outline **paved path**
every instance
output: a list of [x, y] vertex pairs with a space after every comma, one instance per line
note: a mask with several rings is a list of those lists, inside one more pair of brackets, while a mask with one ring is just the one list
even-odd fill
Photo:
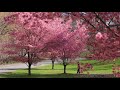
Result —
[[[15, 71], [15, 70], [28, 68], [26, 64], [22, 63], [15, 63], [17, 64], [12, 64], [4, 65], [0, 65], [0, 73], [11, 72]], [[36, 64], [31, 66], [31, 67], [42, 66], [46, 65], [51, 64], [51, 60], [44, 60], [46, 61], [42, 61]]]
[[[26, 64], [22, 63], [15, 63], [17, 64], [12, 64], [4, 65], [0, 65], [0, 73], [11, 72], [15, 71], [19, 69], [23, 69], [28, 68]], [[42, 61], [34, 65], [32, 65], [32, 67], [41, 66], [42, 66], [46, 65], [51, 64], [51, 60], [46, 60]], [[84, 60], [84, 58], [80, 58], [76, 59], [76, 61], [79, 60]], [[61, 60], [57, 60], [60, 61], [61, 63]], [[57, 63], [59, 62], [54, 62]]]

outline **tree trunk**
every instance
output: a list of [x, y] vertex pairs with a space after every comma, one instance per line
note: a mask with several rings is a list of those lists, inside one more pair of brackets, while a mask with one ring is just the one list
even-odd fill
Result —
[[63, 62], [64, 70], [64, 74], [66, 74], [66, 59], [64, 59]]
[[31, 64], [29, 62], [28, 71], [28, 75], [31, 75]]
[[30, 53], [28, 51], [28, 75], [31, 75], [31, 65], [32, 65], [30, 61]]
[[64, 74], [66, 74], [66, 65], [64, 65]]
[[52, 59], [52, 69], [54, 69], [54, 61]]

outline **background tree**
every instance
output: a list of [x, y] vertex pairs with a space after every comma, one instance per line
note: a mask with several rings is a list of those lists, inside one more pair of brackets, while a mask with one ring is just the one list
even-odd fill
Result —
[[50, 52], [47, 52], [46, 55], [52, 62], [52, 69], [54, 69], [55, 60], [56, 62], [58, 59], [58, 55], [57, 57], [58, 53], [57, 55], [58, 52], [53, 50], [50, 50]]

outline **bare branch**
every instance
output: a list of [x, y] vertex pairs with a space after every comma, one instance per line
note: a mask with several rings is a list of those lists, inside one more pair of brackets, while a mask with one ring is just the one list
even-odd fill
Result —
[[107, 28], [112, 32], [114, 33], [112, 34], [115, 34], [118, 38], [119, 36], [113, 32], [113, 30], [110, 30], [112, 29], [108, 26], [106, 24], [96, 12], [93, 12], [96, 16], [106, 27]]
[[120, 26], [120, 24], [117, 24], [113, 25], [109, 25], [109, 27], [115, 27]]
[[96, 28], [96, 27], [90, 23], [90, 21], [86, 19], [83, 15], [84, 14], [80, 14], [87, 23], [91, 25], [95, 30]]

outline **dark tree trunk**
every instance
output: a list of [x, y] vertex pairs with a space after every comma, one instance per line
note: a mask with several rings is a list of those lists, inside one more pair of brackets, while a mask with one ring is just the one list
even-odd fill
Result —
[[54, 61], [52, 59], [52, 69], [54, 69]]
[[31, 75], [31, 64], [29, 62], [28, 71], [28, 75]]
[[66, 65], [64, 65], [64, 74], [66, 74]]
[[28, 75], [31, 75], [31, 65], [32, 65], [30, 61], [30, 53], [28, 51]]
[[66, 73], [66, 69], [67, 63], [66, 65], [66, 60], [67, 59], [63, 60], [64, 72], [65, 75]]

